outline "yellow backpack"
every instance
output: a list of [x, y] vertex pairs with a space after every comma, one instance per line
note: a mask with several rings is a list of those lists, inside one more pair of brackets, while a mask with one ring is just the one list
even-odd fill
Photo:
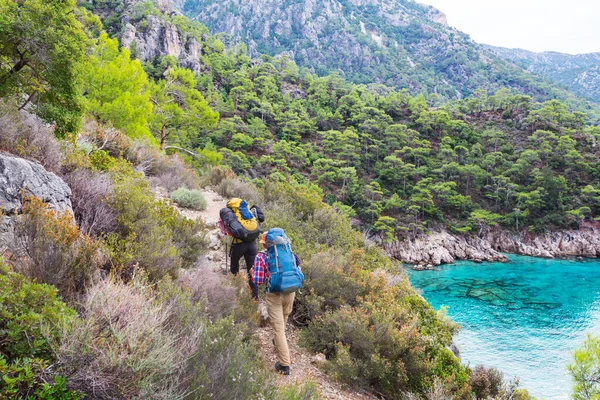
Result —
[[260, 233], [260, 224], [256, 217], [248, 208], [247, 202], [239, 198], [234, 198], [229, 200], [226, 208], [222, 209], [220, 214], [225, 226], [232, 236], [245, 242], [251, 242], [256, 240]]

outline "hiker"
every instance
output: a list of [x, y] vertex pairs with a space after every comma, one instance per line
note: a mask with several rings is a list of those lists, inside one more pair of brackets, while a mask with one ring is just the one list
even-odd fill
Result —
[[230, 253], [231, 261], [230, 270], [233, 275], [237, 275], [240, 267], [239, 264], [241, 258], [244, 257], [249, 279], [249, 285], [252, 291], [253, 298], [258, 299], [258, 287], [253, 281], [250, 272], [253, 266], [254, 260], [257, 253], [256, 240], [260, 234], [260, 223], [264, 222], [264, 215], [261, 209], [255, 205], [249, 209], [246, 201], [239, 198], [234, 198], [229, 200], [226, 207], [220, 210], [220, 214], [221, 220], [227, 231], [233, 238]]
[[287, 320], [292, 311], [295, 295], [295, 291], [299, 289], [304, 281], [304, 277], [300, 269], [300, 260], [297, 255], [292, 252], [291, 243], [281, 228], [273, 228], [263, 234], [260, 241], [265, 249], [256, 255], [252, 272], [253, 282], [258, 286], [267, 283], [265, 300], [269, 319], [275, 333], [274, 344], [278, 361], [274, 364], [275, 370], [284, 375], [289, 375], [291, 360], [285, 332]]

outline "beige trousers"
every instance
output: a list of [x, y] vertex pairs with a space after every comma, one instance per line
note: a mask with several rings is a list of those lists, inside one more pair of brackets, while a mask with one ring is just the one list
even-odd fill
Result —
[[289, 350], [285, 334], [285, 330], [288, 317], [292, 311], [293, 304], [295, 297], [295, 293], [284, 294], [278, 293], [266, 293], [266, 304], [270, 322], [275, 332], [275, 343], [276, 355], [281, 366], [290, 366], [291, 362]]

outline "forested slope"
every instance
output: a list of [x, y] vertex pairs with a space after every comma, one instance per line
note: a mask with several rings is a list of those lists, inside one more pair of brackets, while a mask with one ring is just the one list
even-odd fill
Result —
[[398, 89], [408, 89], [412, 95], [421, 94], [443, 99], [459, 99], [474, 95], [477, 88], [494, 92], [504, 87], [531, 96], [537, 101], [558, 99], [581, 111], [589, 112], [596, 121], [599, 117], [597, 104], [591, 105], [544, 77], [526, 72], [519, 63], [500, 57], [494, 52], [470, 39], [468, 35], [447, 25], [445, 15], [435, 8], [409, 0], [377, 1], [373, 0], [281, 1], [258, 0], [240, 1], [189, 0], [172, 2], [171, 10], [180, 9], [186, 15], [205, 24], [214, 33], [229, 41], [246, 43], [253, 58], [261, 54], [274, 55], [288, 55], [301, 68], [305, 68], [320, 77], [335, 72], [350, 82], [365, 84], [380, 83]]
[[[274, 108], [294, 103], [277, 90], [277, 67], [269, 62], [253, 62], [239, 49], [225, 49], [221, 43], [194, 24], [185, 25], [204, 48], [201, 75], [178, 66], [177, 57], [160, 57], [144, 66], [107, 34], [98, 18], [70, 1], [0, 1], [0, 110], [0, 151], [44, 165], [35, 167], [60, 182], [73, 209], [54, 209], [24, 188], [19, 207], [3, 217], [2, 256], [0, 263], [0, 398], [93, 399], [311, 399], [320, 397], [312, 384], [278, 387], [269, 366], [263, 366], [252, 337], [257, 323], [256, 308], [243, 278], [228, 277], [225, 284], [206, 279], [202, 255], [208, 245], [202, 223], [185, 218], [155, 193], [185, 192], [203, 185], [215, 185], [223, 196], [240, 196], [264, 205], [269, 227], [280, 226], [292, 237], [307, 279], [293, 319], [301, 330], [304, 345], [329, 357], [322, 367], [338, 379], [360, 390], [370, 390], [386, 398], [427, 398], [431, 393], [458, 398], [485, 397], [490, 385], [480, 389], [476, 382], [494, 378], [495, 394], [529, 398], [512, 385], [503, 386], [498, 371], [463, 367], [449, 348], [458, 326], [431, 308], [381, 250], [352, 228], [349, 218], [323, 202], [323, 190], [301, 176], [311, 168], [295, 173], [277, 157], [271, 178], [251, 182], [237, 177], [227, 164], [240, 168], [248, 154], [270, 153], [278, 131], [269, 125], [268, 108], [255, 117], [246, 100], [234, 99], [234, 76], [247, 83], [263, 76], [263, 92], [245, 91], [252, 98], [269, 94]], [[300, 148], [299, 116], [285, 128], [294, 152]], [[295, 66], [281, 63], [291, 71], [290, 88], [313, 91], [294, 75]], [[165, 154], [160, 148], [179, 147], [195, 171], [178, 156]], [[19, 171], [2, 167], [2, 182], [12, 181]], [[245, 154], [219, 146], [224, 137], [232, 148], [245, 150]], [[57, 32], [70, 32], [69, 41], [57, 40]], [[255, 128], [253, 136], [243, 133], [246, 126]], [[175, 22], [168, 16], [160, 15], [170, 26]], [[309, 127], [316, 122], [302, 115]]]

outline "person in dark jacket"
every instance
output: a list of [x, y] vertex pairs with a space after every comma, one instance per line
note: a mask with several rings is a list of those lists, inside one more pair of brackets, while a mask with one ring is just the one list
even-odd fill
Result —
[[260, 233], [260, 223], [264, 222], [264, 215], [261, 209], [257, 205], [253, 206], [249, 209], [246, 201], [238, 198], [233, 198], [227, 204], [227, 208], [221, 211], [221, 218], [233, 238], [230, 253], [231, 261], [230, 270], [233, 275], [238, 275], [240, 267], [239, 263], [242, 257], [244, 258], [249, 278], [249, 285], [252, 291], [253, 298], [258, 298], [258, 286], [253, 282], [250, 272], [254, 264], [254, 260], [257, 254], [256, 239]]

